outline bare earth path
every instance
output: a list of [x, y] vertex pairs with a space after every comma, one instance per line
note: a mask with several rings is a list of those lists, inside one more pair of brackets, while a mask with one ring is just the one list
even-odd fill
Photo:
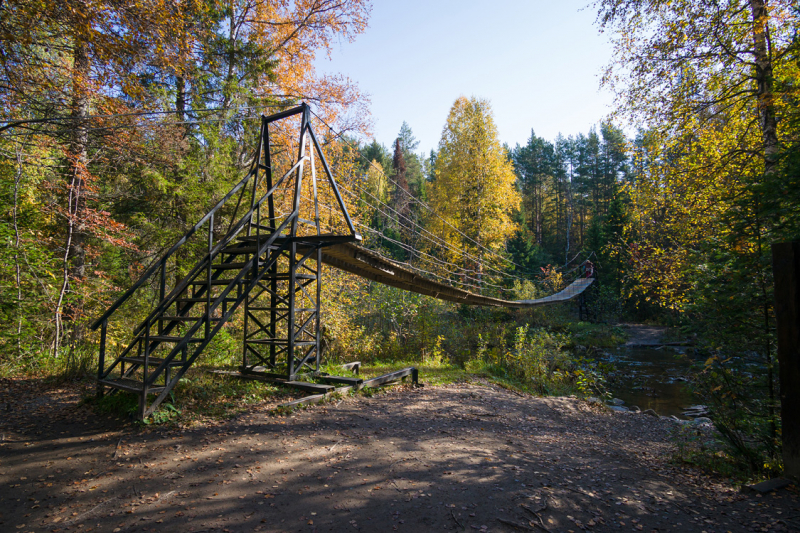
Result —
[[670, 464], [672, 422], [640, 414], [607, 412], [575, 399], [533, 398], [477, 383], [415, 389], [399, 388], [375, 397], [354, 397], [281, 417], [269, 416], [264, 405], [225, 423], [184, 430], [142, 429], [91, 419], [88, 408], [78, 406], [78, 391], [57, 388], [35, 396], [27, 395], [24, 381], [0, 382], [0, 532], [52, 531], [179, 531], [183, 532], [294, 531], [410, 531], [672, 531], [681, 532], [800, 531], [800, 504], [795, 487], [765, 496], [750, 495], [688, 469]]

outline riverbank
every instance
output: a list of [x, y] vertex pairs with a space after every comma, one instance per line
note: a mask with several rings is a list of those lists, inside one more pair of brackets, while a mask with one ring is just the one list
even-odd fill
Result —
[[650, 409], [661, 415], [676, 416], [682, 419], [692, 418], [684, 415], [687, 407], [695, 405], [699, 401], [692, 392], [689, 386], [694, 369], [695, 357], [693, 350], [687, 346], [687, 340], [681, 339], [675, 330], [665, 327], [637, 324], [620, 324], [627, 337], [626, 342], [614, 348], [600, 352], [598, 359], [611, 365], [614, 370], [608, 373], [607, 387], [612, 395], [623, 400], [626, 407], [644, 410]]
[[181, 429], [145, 428], [94, 417], [79, 401], [84, 389], [59, 388], [29, 397], [19, 381], [4, 381], [0, 401], [12, 405], [14, 416], [0, 420], [3, 439], [0, 443], [0, 529], [15, 531], [323, 531], [518, 531], [522, 530], [577, 531], [788, 531], [797, 530], [800, 505], [795, 487], [763, 496], [741, 493], [737, 487], [674, 462], [673, 422], [640, 414], [613, 412], [574, 398], [536, 398], [477, 381], [416, 389], [398, 387], [372, 397], [355, 396], [280, 417], [268, 415], [271, 405], [254, 405], [233, 419]]

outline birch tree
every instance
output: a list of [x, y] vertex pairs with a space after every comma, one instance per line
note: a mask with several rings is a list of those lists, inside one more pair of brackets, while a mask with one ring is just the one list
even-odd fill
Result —
[[506, 151], [500, 143], [488, 100], [462, 97], [456, 100], [451, 109], [442, 134], [436, 159], [435, 176], [430, 193], [430, 204], [436, 215], [431, 221], [437, 235], [441, 235], [457, 249], [468, 253], [476, 259], [466, 259], [451, 251], [449, 255], [451, 261], [468, 270], [479, 280], [492, 260], [487, 251], [502, 252], [508, 239], [515, 233], [516, 226], [511, 217], [513, 211], [519, 208], [520, 196], [517, 190], [515, 173]]

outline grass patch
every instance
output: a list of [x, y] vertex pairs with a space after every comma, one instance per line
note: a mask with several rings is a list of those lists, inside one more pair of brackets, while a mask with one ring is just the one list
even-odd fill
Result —
[[673, 431], [672, 440], [675, 447], [673, 454], [673, 459], [676, 463], [692, 465], [709, 474], [720, 476], [728, 479], [731, 484], [738, 484], [742, 485], [761, 482], [781, 475], [783, 471], [783, 465], [778, 461], [764, 463], [758, 468], [753, 468], [751, 462], [731, 448], [730, 444], [722, 439], [718, 432], [710, 434], [691, 424], [686, 424], [678, 427]]
[[439, 364], [429, 365], [412, 361], [383, 361], [371, 363], [367, 366], [362, 366], [360, 372], [360, 377], [365, 380], [413, 366], [419, 370], [419, 382], [430, 385], [440, 385], [463, 382], [469, 380], [470, 374], [465, 370], [457, 365], [447, 364]]
[[296, 391], [273, 384], [231, 376], [211, 373], [199, 368], [189, 371], [174, 389], [175, 399], [175, 407], [184, 413], [182, 421], [190, 421], [203, 418], [224, 419], [233, 417], [255, 405], [274, 402], [287, 401], [298, 395]]
[[[229, 419], [258, 405], [284, 403], [305, 395], [296, 389], [259, 381], [242, 379], [234, 375], [216, 374], [209, 372], [210, 368], [191, 368], [171, 393], [171, 400], [162, 404], [157, 411], [145, 421], [145, 425], [160, 424], [190, 425], [207, 420], [222, 420]], [[495, 372], [485, 368], [469, 371], [457, 365], [434, 361], [430, 364], [402, 361], [378, 361], [361, 367], [359, 377], [365, 380], [410, 367], [418, 368], [420, 383], [433, 386], [467, 382], [478, 376], [487, 378], [501, 386], [516, 391], [534, 394], [541, 393], [535, 386], [525, 384], [508, 376], [504, 376], [499, 368]], [[138, 399], [135, 395], [121, 392], [114, 394], [107, 394], [99, 400], [87, 399], [98, 413], [114, 415], [124, 419], [134, 419], [137, 413]], [[321, 371], [340, 376], [356, 376], [352, 372], [342, 369], [338, 362], [322, 366]], [[370, 397], [380, 394], [381, 387], [373, 388], [369, 387], [350, 393]], [[279, 408], [274, 408], [269, 412], [274, 415], [286, 414]], [[563, 391], [549, 391], [550, 394], [571, 393], [567, 389]]]
[[99, 414], [114, 416], [125, 419], [132, 419], [136, 416], [138, 405], [138, 397], [131, 393], [120, 391], [114, 394], [110, 394], [107, 392], [102, 398], [98, 399], [91, 397], [87, 398], [87, 403], [94, 404], [95, 411]]
[[487, 363], [483, 361], [473, 360], [468, 362], [467, 366], [469, 371], [467, 375], [471, 377], [481, 377], [505, 389], [536, 396], [561, 396], [575, 394], [579, 392], [574, 386], [559, 382], [553, 382], [525, 381], [520, 379], [510, 372], [505, 366], [496, 364]]

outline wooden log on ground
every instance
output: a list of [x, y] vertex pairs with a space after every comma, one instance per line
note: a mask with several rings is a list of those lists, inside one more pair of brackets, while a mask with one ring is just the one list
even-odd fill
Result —
[[418, 384], [418, 370], [414, 367], [409, 367], [404, 369], [370, 379], [365, 381], [359, 385], [355, 385], [336, 388], [336, 389], [327, 393], [309, 396], [285, 403], [278, 406], [280, 408], [292, 408], [304, 405], [310, 405], [323, 402], [334, 394], [347, 392], [354, 389], [357, 390], [368, 387], [376, 387], [410, 376], [414, 384]]
[[357, 376], [359, 373], [360, 368], [361, 364], [359, 360], [354, 362], [348, 363], [342, 365], [343, 370], [348, 370], [354, 372]]

